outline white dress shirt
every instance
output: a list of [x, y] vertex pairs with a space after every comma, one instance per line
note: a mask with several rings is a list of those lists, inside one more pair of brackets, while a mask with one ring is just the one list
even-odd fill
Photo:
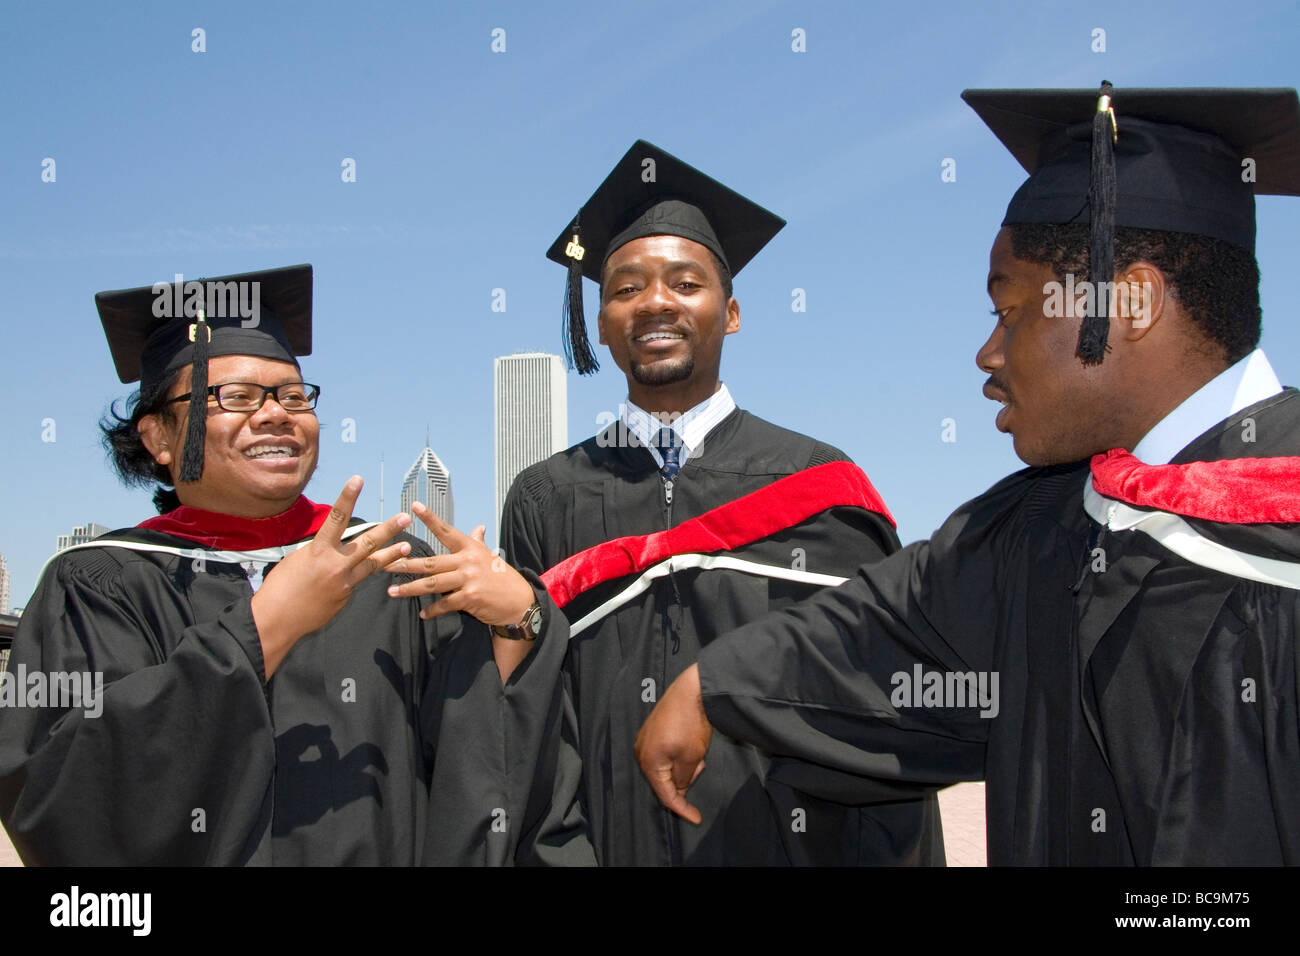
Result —
[[1153, 427], [1137, 444], [1133, 450], [1134, 456], [1147, 465], [1166, 465], [1185, 447], [1216, 424], [1252, 405], [1281, 392], [1283, 388], [1262, 350], [1256, 349], [1197, 390]]
[[629, 400], [621, 407], [621, 417], [626, 427], [651, 453], [659, 467], [663, 467], [663, 459], [655, 444], [656, 438], [663, 427], [672, 429], [680, 446], [679, 465], [684, 466], [691, 454], [699, 449], [707, 434], [735, 409], [736, 405], [724, 383], [706, 400], [669, 422], [663, 422], [655, 415], [642, 409]]

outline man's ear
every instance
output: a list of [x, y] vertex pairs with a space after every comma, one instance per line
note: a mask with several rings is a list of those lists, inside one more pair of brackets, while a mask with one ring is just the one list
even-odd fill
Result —
[[1117, 275], [1113, 300], [1113, 315], [1123, 340], [1134, 342], [1139, 341], [1160, 321], [1169, 303], [1165, 277], [1160, 269], [1146, 261], [1137, 261]]
[[732, 334], [739, 331], [741, 326], [741, 320], [740, 307], [737, 299], [733, 296], [729, 300], [727, 304], [727, 317], [725, 329], [725, 334]]
[[142, 417], [137, 426], [137, 430], [146, 449], [159, 465], [167, 467], [172, 463], [179, 449], [173, 449], [170, 444], [171, 439], [161, 416], [157, 414], [150, 414]]
[[603, 301], [602, 306], [597, 316], [598, 340], [599, 344], [604, 345], [608, 345], [604, 318]]

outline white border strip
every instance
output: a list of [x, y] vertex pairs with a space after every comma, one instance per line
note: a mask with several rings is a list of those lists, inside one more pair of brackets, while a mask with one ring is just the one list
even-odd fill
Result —
[[[134, 551], [171, 554], [186, 558], [230, 564], [244, 565], [249, 563], [266, 564], [279, 562], [293, 552], [309, 543], [311, 537], [295, 544], [249, 551], [224, 551], [208, 550], [196, 543], [190, 549], [150, 543], [99, 538], [88, 542], [63, 549], [47, 560], [38, 576], [38, 581], [43, 577], [51, 562], [72, 551], [93, 548], [117, 548]], [[376, 526], [379, 522], [365, 522], [345, 529], [341, 537], [345, 540]]]
[[848, 578], [752, 562], [725, 555], [709, 555], [698, 553], [687, 553], [672, 556], [646, 570], [628, 587], [571, 625], [570, 638], [574, 637], [618, 608], [646, 591], [655, 580], [668, 576], [672, 572], [696, 568], [705, 570], [722, 569], [739, 571], [755, 575], [823, 586], [840, 586]]
[[1262, 583], [1300, 590], [1300, 564], [1255, 555], [1233, 549], [1204, 537], [1177, 515], [1161, 511], [1145, 511], [1100, 495], [1088, 479], [1084, 489], [1084, 507], [1089, 516], [1112, 531], [1138, 530], [1148, 535], [1171, 552], [1197, 565], [1237, 577]]

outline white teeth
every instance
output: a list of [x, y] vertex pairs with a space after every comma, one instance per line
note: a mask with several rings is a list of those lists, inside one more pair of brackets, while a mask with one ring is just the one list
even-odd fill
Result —
[[292, 449], [286, 446], [262, 446], [245, 451], [246, 457], [254, 458], [275, 457], [294, 457], [294, 453]]
[[661, 339], [678, 339], [683, 338], [682, 334], [663, 332], [654, 332], [638, 337], [637, 341], [649, 341]]

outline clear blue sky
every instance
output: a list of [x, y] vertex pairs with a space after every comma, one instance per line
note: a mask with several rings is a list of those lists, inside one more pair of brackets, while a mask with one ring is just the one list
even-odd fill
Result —
[[[92, 301], [95, 291], [308, 262], [315, 266], [315, 354], [303, 361], [307, 379], [323, 385], [321, 466], [307, 494], [330, 501], [352, 472], [367, 478], [359, 513], [377, 513], [380, 454], [386, 456], [388, 511], [426, 435], [452, 473], [458, 525], [493, 527], [492, 357], [520, 350], [559, 351], [562, 274], [543, 251], [636, 137], [662, 146], [783, 216], [791, 223], [736, 280], [744, 327], [725, 347], [723, 375], [741, 407], [844, 448], [864, 467], [898, 517], [904, 541], [928, 534], [953, 508], [1018, 466], [972, 357], [988, 333], [987, 252], [1008, 199], [1024, 174], [959, 98], [962, 88], [1202, 85], [1296, 86], [1300, 9], [1296, 3], [813, 3], [263, 3], [10, 3], [0, 15], [0, 276], [4, 284], [0, 549], [13, 573], [13, 604], [25, 605], [57, 535], [89, 520], [118, 528], [151, 515], [147, 492], [120, 488], [106, 466], [94, 423], [110, 401], [130, 391], [116, 380]], [[1269, 197], [1258, 203], [1266, 350], [1284, 382], [1300, 385], [1300, 331], [1289, 286], [1300, 252], [1297, 200]], [[595, 378], [569, 378], [569, 439], [579, 441], [626, 396], [622, 376], [609, 361]], [[357, 183], [340, 181], [343, 158], [356, 159]], [[191, 52], [193, 27], [206, 30], [206, 53]], [[791, 312], [793, 288], [806, 290], [807, 312]], [[942, 419], [955, 419], [957, 442], [941, 442]], [[56, 182], [41, 182], [43, 158], [56, 160]], [[493, 288], [506, 289], [506, 312], [491, 311]], [[940, 181], [943, 159], [956, 160], [956, 182]], [[492, 53], [492, 30], [505, 29], [506, 52]], [[791, 51], [793, 29], [806, 31], [806, 53]], [[356, 443], [341, 441], [345, 418], [356, 420]], [[1106, 52], [1091, 51], [1096, 27], [1106, 30]], [[55, 420], [55, 442], [41, 441], [45, 418]]]

